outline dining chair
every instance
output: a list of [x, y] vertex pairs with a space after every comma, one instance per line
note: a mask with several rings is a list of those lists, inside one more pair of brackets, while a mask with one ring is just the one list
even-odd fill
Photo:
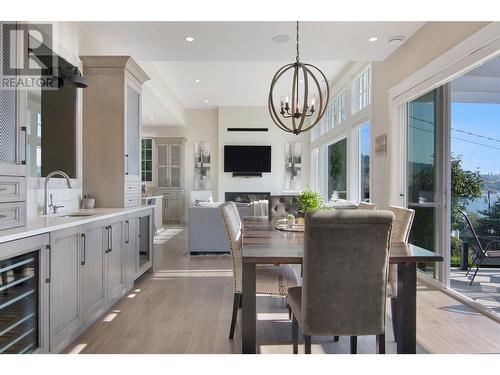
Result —
[[[230, 202], [222, 204], [220, 208], [226, 230], [227, 238], [229, 242], [231, 257], [233, 265], [233, 291], [234, 295], [232, 316], [230, 328], [229, 338], [233, 340], [238, 311], [242, 296], [242, 228], [241, 221], [237, 212]], [[286, 297], [289, 288], [298, 285], [297, 275], [291, 266], [287, 265], [257, 265], [256, 270], [256, 293], [259, 294], [281, 296]]]
[[293, 315], [292, 324], [293, 354], [298, 353], [298, 326], [304, 334], [305, 354], [311, 354], [311, 336], [351, 336], [351, 353], [356, 353], [356, 336], [361, 335], [377, 335], [377, 353], [385, 353], [385, 332], [387, 277], [391, 226], [394, 216], [392, 212], [379, 210], [368, 211], [362, 210], [311, 211], [306, 214], [304, 240], [304, 271], [302, 287], [293, 287], [288, 290], [288, 301]]
[[[396, 243], [408, 243], [408, 241], [415, 214], [415, 210], [402, 207], [394, 206], [390, 206], [389, 210], [393, 212], [395, 218], [392, 225], [391, 238], [391, 242]], [[397, 277], [397, 265], [393, 264], [389, 266], [388, 287], [388, 296], [391, 301], [391, 316], [393, 332], [395, 341], [397, 341], [396, 333], [397, 329]]]
[[484, 259], [500, 259], [500, 250], [490, 250], [490, 246], [496, 244], [500, 243], [500, 239], [498, 237], [494, 237], [483, 247], [475, 230], [470, 220], [467, 215], [464, 211], [460, 211], [464, 218], [475, 242], [475, 244], [471, 246], [475, 254], [471, 264], [466, 272], [466, 278], [474, 264], [476, 264], [476, 269], [472, 278], [469, 285], [472, 285], [478, 271]]
[[377, 205], [371, 203], [365, 202], [360, 202], [357, 207], [357, 209], [364, 210], [375, 210], [377, 209]]

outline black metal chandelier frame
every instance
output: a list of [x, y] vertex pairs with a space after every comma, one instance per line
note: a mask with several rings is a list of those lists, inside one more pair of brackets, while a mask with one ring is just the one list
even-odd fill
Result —
[[[314, 65], [300, 62], [299, 49], [299, 23], [297, 20], [296, 27], [297, 34], [296, 43], [297, 54], [295, 62], [282, 66], [274, 75], [271, 83], [268, 101], [268, 107], [270, 115], [274, 123], [281, 129], [287, 132], [298, 134], [309, 130], [319, 123], [322, 117], [324, 116], [329, 99], [329, 87], [326, 77], [322, 71]], [[273, 95], [274, 88], [282, 76], [293, 68], [291, 104], [286, 100], [281, 100], [279, 112], [275, 105]], [[317, 89], [319, 100], [319, 105], [318, 110], [316, 110], [314, 101], [309, 100], [309, 82], [310, 78]], [[314, 69], [325, 83], [326, 89], [326, 98], [324, 98], [320, 83], [313, 72]], [[302, 75], [303, 85], [303, 95], [302, 108], [299, 101], [300, 77]], [[306, 118], [312, 118], [311, 122], [304, 128]], [[287, 123], [292, 125], [288, 127]]]

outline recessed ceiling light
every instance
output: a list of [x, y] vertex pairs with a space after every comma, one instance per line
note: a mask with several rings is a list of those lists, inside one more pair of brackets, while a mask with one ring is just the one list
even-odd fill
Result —
[[188, 42], [193, 42], [194, 40], [194, 38], [192, 36], [188, 36], [184, 39]]
[[200, 79], [195, 79], [195, 81], [194, 79], [195, 83], [199, 83], [200, 81]]
[[272, 37], [272, 41], [276, 43], [285, 43], [289, 41], [290, 41], [290, 37], [288, 35], [280, 34], [279, 34]]
[[374, 36], [370, 37], [369, 40], [370, 42], [374, 42], [378, 40], [378, 38]]
[[388, 39], [388, 43], [395, 44], [401, 44], [405, 39], [405, 37], [403, 36], [393, 36]]
[[149, 117], [149, 120], [155, 120], [155, 117]]
[[205, 104], [206, 103], [210, 102], [208, 100], [204, 100]]

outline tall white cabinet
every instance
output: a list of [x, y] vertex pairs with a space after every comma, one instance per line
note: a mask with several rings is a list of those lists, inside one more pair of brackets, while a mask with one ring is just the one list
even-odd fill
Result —
[[130, 56], [80, 56], [84, 66], [84, 74], [88, 81], [88, 87], [83, 92], [83, 186], [84, 194], [90, 194], [96, 198], [96, 207], [133, 207], [141, 204], [141, 174], [140, 151], [141, 117], [141, 92], [143, 83], [149, 80], [148, 76]]

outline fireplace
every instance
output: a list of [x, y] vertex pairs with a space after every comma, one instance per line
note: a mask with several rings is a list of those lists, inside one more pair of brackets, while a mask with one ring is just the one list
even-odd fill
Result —
[[262, 200], [266, 200], [270, 197], [270, 192], [226, 192], [225, 195], [225, 201], [233, 201], [237, 203], [249, 203], [253, 201]]

